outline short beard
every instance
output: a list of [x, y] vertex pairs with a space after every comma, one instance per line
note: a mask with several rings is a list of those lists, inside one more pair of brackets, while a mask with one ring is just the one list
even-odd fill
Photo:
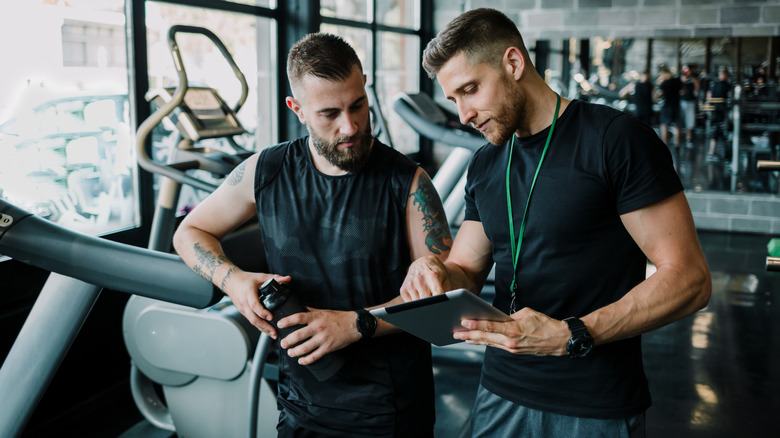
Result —
[[501, 145], [507, 142], [520, 125], [525, 99], [521, 92], [515, 89], [513, 85], [509, 79], [503, 78], [504, 85], [507, 92], [506, 96], [501, 102], [498, 113], [493, 118], [493, 122], [495, 122], [497, 131], [492, 133], [488, 136], [487, 132], [483, 133], [484, 137], [493, 144], [497, 145]]
[[[330, 163], [349, 173], [357, 173], [363, 168], [370, 154], [373, 138], [370, 133], [360, 133], [352, 137], [344, 137], [338, 138], [331, 142], [327, 142], [310, 130], [311, 141], [318, 153], [322, 156]], [[359, 142], [354, 146], [342, 151], [338, 150], [338, 143], [354, 141], [356, 140]]]

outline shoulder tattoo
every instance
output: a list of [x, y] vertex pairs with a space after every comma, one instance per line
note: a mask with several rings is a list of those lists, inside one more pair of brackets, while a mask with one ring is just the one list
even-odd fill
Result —
[[424, 229], [427, 233], [425, 243], [430, 251], [435, 254], [439, 254], [450, 249], [451, 235], [448, 224], [446, 220], [441, 200], [436, 191], [436, 190], [427, 174], [423, 173], [419, 178], [417, 190], [410, 195], [413, 203], [417, 205], [417, 210], [424, 214], [422, 219]]
[[246, 161], [241, 162], [229, 175], [226, 182], [230, 185], [234, 186], [239, 184], [243, 178], [245, 172], [246, 166]]

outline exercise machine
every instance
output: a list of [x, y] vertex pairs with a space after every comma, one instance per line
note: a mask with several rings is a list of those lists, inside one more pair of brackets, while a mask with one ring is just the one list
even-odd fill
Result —
[[142, 295], [149, 298], [195, 308], [203, 308], [216, 303], [221, 295], [213, 286], [193, 273], [177, 256], [113, 242], [69, 230], [25, 211], [0, 199], [0, 253], [31, 265], [52, 271], [0, 370], [0, 392], [3, 396], [3, 407], [0, 411], [0, 437], [14, 437], [20, 435], [103, 288]]
[[[780, 239], [776, 238], [772, 238], [768, 244], [768, 250], [770, 247], [774, 250], [768, 251], [771, 253], [766, 258], [766, 262], [765, 267], [767, 272], [780, 272], [780, 257], [776, 254], [778, 246], [780, 246]], [[758, 171], [775, 172], [780, 171], [780, 161], [766, 160], [758, 160], [756, 163], [756, 168]]]
[[[278, 414], [270, 381], [276, 381], [276, 367], [264, 367], [271, 343], [269, 337], [250, 325], [226, 298], [215, 306], [200, 309], [135, 295], [128, 301], [123, 318], [123, 332], [127, 349], [131, 359], [131, 390], [139, 411], [155, 427], [189, 437], [238, 436], [256, 437], [262, 427], [266, 436], [274, 435]], [[233, 137], [245, 133], [237, 115], [248, 94], [246, 79], [220, 39], [208, 29], [193, 26], [175, 25], [168, 32], [168, 44], [179, 78], [177, 86], [150, 91], [145, 97], [158, 108], [138, 127], [137, 140], [138, 161], [141, 167], [162, 177], [148, 248], [164, 252], [169, 251], [175, 227], [176, 209], [183, 184], [208, 193], [217, 186], [193, 174], [192, 170], [200, 170], [222, 179], [252, 153], [237, 144]], [[176, 36], [182, 33], [197, 34], [207, 37], [219, 50], [239, 81], [242, 93], [235, 105], [229, 106], [215, 88], [190, 86]], [[249, 226], [241, 230], [225, 242], [225, 249], [231, 259], [244, 269], [263, 271], [265, 262], [257, 228]], [[166, 164], [156, 161], [146, 151], [146, 144], [152, 132], [165, 119], [171, 120], [178, 132], [177, 146], [169, 151]], [[224, 151], [198, 145], [204, 139], [218, 139], [228, 143], [232, 150]], [[259, 407], [260, 391], [267, 395], [261, 399], [269, 406]], [[256, 354], [248, 347], [257, 345]], [[259, 420], [259, 409], [266, 417]]]

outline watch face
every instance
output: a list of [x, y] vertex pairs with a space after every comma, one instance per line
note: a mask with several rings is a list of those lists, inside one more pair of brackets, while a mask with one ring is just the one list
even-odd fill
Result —
[[584, 357], [589, 353], [593, 346], [592, 339], [588, 336], [581, 336], [574, 338], [570, 339], [567, 344], [567, 351], [570, 357]]
[[363, 337], [369, 337], [373, 336], [377, 326], [376, 318], [367, 312], [358, 312], [357, 327], [359, 331]]

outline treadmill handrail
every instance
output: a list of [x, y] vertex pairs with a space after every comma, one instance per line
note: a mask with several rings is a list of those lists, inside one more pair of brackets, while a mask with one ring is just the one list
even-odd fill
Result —
[[[172, 113], [183, 101], [189, 87], [187, 75], [176, 39], [176, 33], [189, 33], [202, 34], [212, 41], [229, 64], [241, 86], [241, 95], [232, 111], [237, 113], [246, 101], [248, 94], [248, 86], [246, 79], [228, 50], [219, 38], [211, 31], [205, 28], [187, 25], [173, 25], [168, 31], [168, 41], [170, 50], [178, 76], [178, 84], [170, 100], [166, 102], [141, 123], [137, 131], [136, 141], [137, 159], [140, 166], [145, 170], [165, 176], [179, 182], [207, 192], [213, 192], [218, 186], [194, 177], [170, 165], [164, 165], [153, 160], [146, 151], [146, 142], [153, 129], [166, 117]], [[199, 167], [191, 167], [195, 170]]]
[[[446, 126], [446, 124], [438, 123], [429, 119], [414, 108], [409, 102], [410, 97], [405, 93], [400, 93], [394, 97], [392, 105], [393, 109], [418, 133], [435, 141], [444, 143], [453, 146], [465, 148], [475, 151], [489, 142], [481, 136], [471, 134], [461, 129]], [[439, 106], [434, 101], [433, 104]]]
[[111, 241], [70, 230], [34, 215], [0, 199], [0, 253], [28, 264], [106, 288], [197, 308], [204, 308], [214, 304], [223, 296], [222, 292], [206, 280], [200, 277], [185, 264], [179, 256]]
[[[202, 27], [187, 25], [174, 25], [169, 29], [168, 36], [169, 47], [173, 55], [177, 70], [184, 73], [183, 61], [176, 40], [176, 33], [186, 33], [201, 34], [210, 39], [212, 43], [216, 46], [222, 55], [229, 64], [234, 74], [239, 81], [241, 86], [241, 94], [233, 109], [237, 114], [247, 99], [249, 90], [245, 76], [240, 69], [224, 43], [210, 30]], [[185, 81], [180, 81], [178, 86], [188, 86], [185, 76]]]

